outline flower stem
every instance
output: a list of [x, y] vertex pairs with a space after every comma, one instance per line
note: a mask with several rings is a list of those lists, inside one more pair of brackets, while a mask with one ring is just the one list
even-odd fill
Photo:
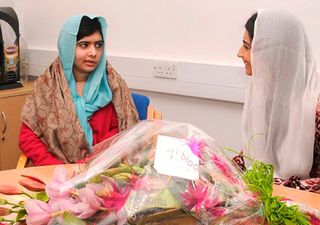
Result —
[[251, 144], [254, 138], [256, 138], [256, 136], [261, 135], [263, 135], [263, 133], [259, 133], [252, 135], [252, 136], [249, 140], [247, 146], [248, 144], [248, 152], [250, 158], [251, 156]]
[[10, 220], [3, 217], [0, 217], [0, 221], [3, 222], [11, 222], [9, 223], [13, 224], [17, 221], [13, 220]]
[[17, 211], [11, 210], [11, 213], [19, 213], [19, 211]]
[[25, 192], [22, 193], [31, 199], [33, 199], [35, 198], [31, 195]]
[[18, 207], [25, 208], [23, 206], [18, 204], [7, 202], [8, 205], [10, 205]]
[[228, 147], [223, 147], [224, 150], [227, 150], [236, 154], [239, 155], [243, 156], [245, 158], [250, 159], [248, 160], [253, 161], [253, 159], [251, 157], [247, 156], [242, 153], [237, 151], [232, 148]]

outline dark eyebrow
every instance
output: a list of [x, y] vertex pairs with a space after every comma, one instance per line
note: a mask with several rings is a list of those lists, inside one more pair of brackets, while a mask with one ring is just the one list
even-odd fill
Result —
[[77, 44], [86, 44], [90, 42], [87, 41], [78, 41]]
[[250, 43], [245, 40], [243, 40], [243, 44], [246, 45], [250, 46], [251, 48], [251, 43]]
[[[86, 44], [91, 43], [88, 41], [78, 41], [77, 44], [81, 44], [85, 43]], [[95, 42], [93, 43], [104, 43], [104, 41], [102, 40], [100, 40]]]

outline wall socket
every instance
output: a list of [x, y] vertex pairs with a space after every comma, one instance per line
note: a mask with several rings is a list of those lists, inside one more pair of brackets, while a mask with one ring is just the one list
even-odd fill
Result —
[[166, 61], [158, 61], [154, 64], [153, 69], [153, 76], [157, 78], [172, 79], [177, 79], [177, 65], [174, 63]]

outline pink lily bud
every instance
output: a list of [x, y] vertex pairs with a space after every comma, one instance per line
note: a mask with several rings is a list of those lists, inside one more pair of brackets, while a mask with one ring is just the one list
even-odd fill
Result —
[[0, 185], [0, 192], [1, 194], [10, 195], [18, 195], [23, 194], [23, 191], [15, 186], [11, 185], [7, 185], [3, 184], [5, 185]]
[[46, 183], [41, 180], [35, 177], [28, 175], [21, 175], [21, 176], [29, 179], [35, 181], [39, 183], [45, 184]]
[[31, 191], [39, 192], [40, 191], [45, 191], [45, 188], [47, 186], [43, 183], [41, 183], [35, 180], [27, 178], [24, 178], [20, 180], [19, 183], [21, 185], [27, 189]]
[[6, 208], [4, 207], [0, 207], [0, 216], [6, 216], [11, 214], [11, 209]]

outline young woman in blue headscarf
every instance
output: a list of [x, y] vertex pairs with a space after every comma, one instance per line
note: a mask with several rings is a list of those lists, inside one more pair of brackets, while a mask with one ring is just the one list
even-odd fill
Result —
[[107, 25], [104, 18], [79, 15], [68, 19], [61, 30], [58, 41], [59, 56], [50, 66], [34, 83], [33, 91], [27, 99], [23, 108], [21, 116], [22, 124], [19, 139], [19, 147], [25, 155], [32, 160], [34, 165], [46, 165], [79, 162], [92, 152], [92, 146], [135, 124], [138, 120], [138, 115], [129, 91], [124, 81], [114, 69], [106, 62], [105, 43], [105, 37]]

